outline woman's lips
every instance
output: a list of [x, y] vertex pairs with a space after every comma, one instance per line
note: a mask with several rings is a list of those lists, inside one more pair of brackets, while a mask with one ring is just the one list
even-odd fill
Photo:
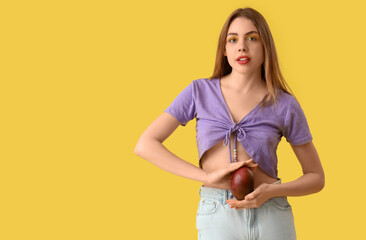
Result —
[[241, 56], [237, 58], [236, 61], [240, 64], [245, 64], [249, 62], [250, 60], [250, 58], [246, 56]]

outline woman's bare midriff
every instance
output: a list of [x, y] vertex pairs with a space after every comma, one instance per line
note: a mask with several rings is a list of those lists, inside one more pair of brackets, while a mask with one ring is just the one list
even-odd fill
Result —
[[[221, 141], [215, 145], [210, 149], [205, 152], [201, 159], [201, 165], [203, 170], [207, 172], [211, 172], [224, 167], [228, 164], [230, 160], [229, 153], [229, 149], [228, 145], [223, 145], [223, 141]], [[254, 189], [263, 183], [271, 184], [279, 180], [276, 178], [274, 178], [268, 175], [258, 166], [253, 172], [254, 178]], [[224, 180], [222, 184], [206, 184], [203, 186], [208, 187], [224, 189], [230, 189], [231, 179], [231, 175], [228, 175]], [[251, 158], [247, 153], [239, 141], [237, 143], [237, 157], [238, 161], [248, 160]], [[231, 140], [231, 152], [233, 152], [234, 141], [234, 137], [232, 133]]]

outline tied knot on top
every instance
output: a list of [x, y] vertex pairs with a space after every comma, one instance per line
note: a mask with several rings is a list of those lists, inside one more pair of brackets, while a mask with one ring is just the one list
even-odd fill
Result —
[[231, 149], [231, 140], [230, 142], [231, 133], [233, 132], [235, 133], [234, 142], [234, 147], [236, 150], [236, 142], [237, 140], [240, 141], [244, 140], [246, 137], [246, 133], [243, 127], [239, 124], [235, 124], [231, 126], [225, 135], [225, 137], [223, 143], [225, 145], [229, 144], [229, 151], [230, 163], [232, 162]]
[[230, 127], [225, 136], [223, 143], [225, 145], [230, 144], [230, 137], [232, 132], [235, 132], [236, 139], [239, 141], [241, 141], [245, 139], [246, 137], [246, 133], [244, 129], [241, 125], [237, 124], [234, 124], [234, 125]]

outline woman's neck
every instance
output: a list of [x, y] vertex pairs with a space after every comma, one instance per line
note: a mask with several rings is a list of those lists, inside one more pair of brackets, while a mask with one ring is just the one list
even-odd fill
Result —
[[262, 91], [267, 89], [265, 82], [262, 80], [261, 75], [260, 73], [246, 74], [241, 74], [234, 72], [231, 73], [223, 77], [222, 79], [225, 85], [229, 88], [237, 92], [244, 93], [246, 93], [256, 91]]

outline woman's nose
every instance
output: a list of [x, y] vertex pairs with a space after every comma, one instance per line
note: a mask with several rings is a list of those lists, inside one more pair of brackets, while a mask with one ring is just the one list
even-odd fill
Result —
[[247, 47], [245, 41], [244, 41], [240, 42], [240, 43], [238, 47], [240, 48], [237, 50], [245, 52], [247, 51]]
[[240, 46], [238, 50], [241, 51], [246, 52], [247, 50], [247, 48], [244, 44]]

